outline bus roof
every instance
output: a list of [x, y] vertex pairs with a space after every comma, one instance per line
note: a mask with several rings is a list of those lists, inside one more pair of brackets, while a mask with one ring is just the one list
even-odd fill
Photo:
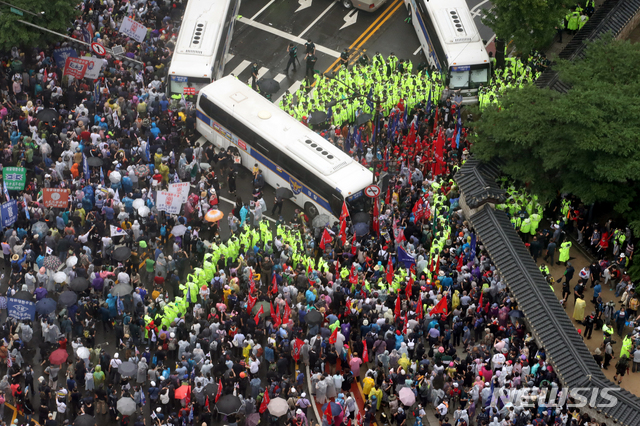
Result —
[[372, 173], [341, 150], [295, 119], [233, 76], [227, 76], [210, 84], [200, 91], [200, 95], [204, 96], [244, 123], [248, 127], [269, 141], [275, 147], [300, 163], [308, 170], [319, 176], [334, 187], [339, 188], [343, 196], [347, 197], [372, 182]]

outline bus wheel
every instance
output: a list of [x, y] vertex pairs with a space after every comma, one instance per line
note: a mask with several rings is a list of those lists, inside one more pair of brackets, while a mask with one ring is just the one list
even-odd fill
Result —
[[309, 202], [305, 204], [304, 209], [305, 213], [308, 217], [312, 221], [319, 213], [317, 208], [313, 203]]
[[349, 9], [353, 7], [351, 0], [342, 0], [342, 2], [343, 6], [347, 9]]

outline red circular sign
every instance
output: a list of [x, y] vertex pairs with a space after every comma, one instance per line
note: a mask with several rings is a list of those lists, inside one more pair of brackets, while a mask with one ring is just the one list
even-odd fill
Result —
[[94, 42], [92, 43], [91, 44], [91, 48], [93, 52], [100, 56], [104, 56], [106, 53], [106, 49], [100, 43]]
[[380, 195], [381, 191], [381, 188], [377, 185], [374, 184], [367, 186], [364, 190], [365, 195], [370, 198], [376, 198]]

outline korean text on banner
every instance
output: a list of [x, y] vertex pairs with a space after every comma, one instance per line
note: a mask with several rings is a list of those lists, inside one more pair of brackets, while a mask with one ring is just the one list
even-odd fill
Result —
[[143, 25], [135, 21], [128, 17], [125, 17], [120, 27], [119, 32], [124, 34], [132, 38], [136, 41], [140, 43], [144, 40], [147, 34], [147, 28]]
[[86, 78], [94, 80], [99, 78], [101, 69], [107, 61], [103, 59], [94, 57], [85, 57], [87, 56], [81, 58], [88, 61], [89, 61], [86, 72], [84, 76]]
[[64, 70], [64, 75], [71, 76], [77, 79], [81, 79], [84, 78], [86, 72], [90, 62], [86, 59], [78, 58], [67, 57]]
[[66, 208], [68, 206], [69, 198], [69, 193], [67, 189], [57, 188], [43, 188], [43, 197], [45, 207]]
[[180, 212], [182, 204], [180, 198], [176, 194], [166, 191], [158, 191], [157, 196], [156, 205], [157, 211], [164, 211], [170, 214], [177, 214]]
[[8, 190], [17, 190], [21, 191], [24, 190], [26, 182], [26, 169], [23, 167], [5, 167], [2, 172], [4, 181], [6, 184]]
[[8, 202], [1, 205], [0, 211], [1, 215], [2, 227], [10, 227], [16, 222], [18, 213], [17, 202], [16, 200], [12, 200]]
[[63, 67], [65, 66], [66, 60], [68, 57], [72, 57], [77, 58], [78, 54], [75, 49], [69, 46], [53, 50], [53, 56], [58, 66]]
[[188, 199], [190, 188], [190, 182], [182, 182], [180, 183], [169, 184], [169, 191], [175, 195], [180, 198], [182, 204], [186, 203]]
[[35, 302], [23, 300], [15, 298], [9, 297], [7, 305], [8, 309], [8, 316], [14, 318], [18, 320], [35, 320]]

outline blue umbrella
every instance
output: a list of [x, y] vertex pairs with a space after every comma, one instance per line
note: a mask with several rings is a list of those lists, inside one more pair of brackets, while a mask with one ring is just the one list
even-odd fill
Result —
[[53, 299], [49, 298], [44, 298], [37, 302], [35, 307], [36, 311], [39, 315], [45, 316], [55, 311], [57, 304]]
[[327, 406], [327, 404], [331, 404], [331, 408], [332, 416], [338, 416], [343, 411], [341, 406], [338, 404], [334, 402], [328, 402], [330, 403], [326, 403], [322, 406], [322, 410], [323, 414], [326, 410]]

